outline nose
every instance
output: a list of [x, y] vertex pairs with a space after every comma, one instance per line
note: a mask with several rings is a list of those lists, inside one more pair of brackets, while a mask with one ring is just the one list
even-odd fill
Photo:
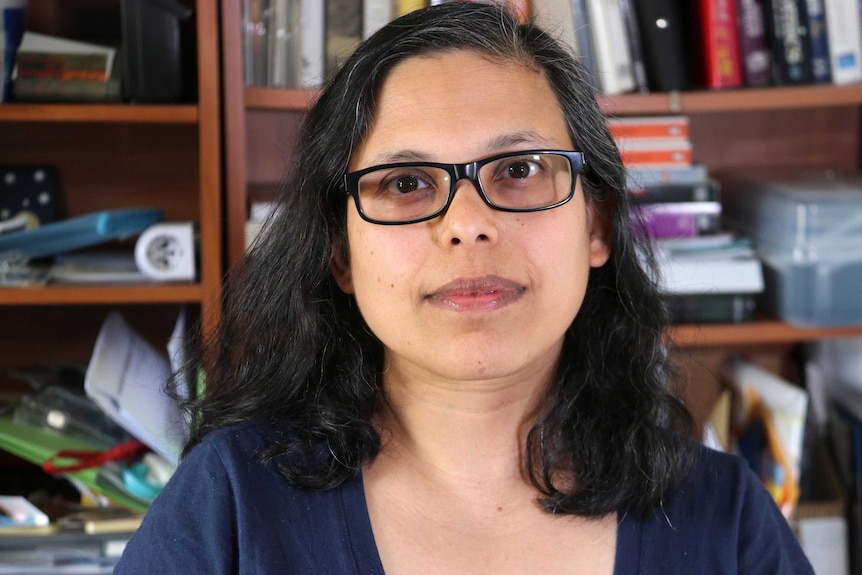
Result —
[[485, 203], [477, 186], [472, 179], [462, 178], [457, 181], [453, 198], [446, 211], [441, 217], [437, 219], [441, 242], [446, 245], [490, 243], [496, 241], [498, 236], [497, 217], [498, 213]]

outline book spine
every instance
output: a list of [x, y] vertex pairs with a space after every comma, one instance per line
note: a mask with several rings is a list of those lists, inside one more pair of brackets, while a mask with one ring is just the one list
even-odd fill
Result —
[[737, 7], [737, 15], [741, 62], [745, 85], [751, 87], [759, 87], [768, 86], [770, 82], [770, 63], [771, 53], [767, 41], [765, 28], [763, 0], [738, 0]]
[[610, 133], [614, 139], [633, 138], [689, 138], [689, 121], [687, 116], [675, 115], [677, 116], [634, 116], [622, 118], [610, 118], [607, 122]]
[[299, 87], [308, 89], [322, 85], [325, 77], [325, 11], [324, 3], [317, 0], [301, 0], [300, 11], [300, 23], [301, 27], [300, 38], [301, 66], [301, 74]]
[[627, 166], [627, 187], [634, 188], [660, 184], [698, 184], [706, 182], [708, 178], [708, 170], [704, 164], [692, 164], [688, 166], [676, 166], [672, 167], [662, 166]]
[[600, 88], [606, 94], [610, 95], [624, 93], [634, 89], [635, 85], [624, 22], [618, 0], [588, 0], [587, 4], [596, 59], [596, 74]]
[[639, 204], [677, 202], [718, 202], [720, 198], [720, 186], [716, 180], [712, 180], [694, 184], [656, 184], [640, 187], [629, 187], [628, 191], [632, 200]]
[[620, 7], [627, 37], [632, 68], [632, 72], [636, 89], [641, 92], [648, 92], [648, 85], [643, 50], [643, 44], [639, 28], [634, 0], [620, 0]]
[[575, 30], [572, 0], [533, 0], [531, 7], [534, 22], [541, 28], [556, 38], [570, 50], [572, 54], [578, 54], [577, 36]]
[[699, 36], [702, 43], [700, 52], [703, 56], [704, 84], [707, 88], [721, 88], [738, 87], [742, 85], [742, 77], [735, 0], [699, 0]]
[[326, 0], [325, 5], [325, 56], [326, 60], [325, 69], [327, 78], [333, 77], [342, 64], [356, 48], [362, 40], [362, 0]]
[[806, 0], [769, 0], [765, 5], [767, 9], [767, 34], [772, 50], [772, 79], [774, 85], [787, 85], [810, 84], [812, 80], [810, 48]]
[[685, 55], [687, 55], [685, 26], [679, 6], [674, 0], [634, 0], [635, 11], [643, 44], [643, 51], [648, 85], [651, 90], [663, 92], [685, 90], [690, 87], [690, 79]]
[[108, 81], [107, 56], [100, 54], [79, 54], [61, 53], [19, 52], [17, 56], [17, 78], [38, 78], [55, 79], [61, 81], [85, 81], [98, 83]]
[[400, 16], [427, 6], [428, 2], [425, 0], [398, 0], [398, 16]]
[[855, 0], [824, 0], [824, 9], [827, 20], [827, 26], [829, 37], [830, 60], [833, 84], [840, 85], [862, 82], [862, 27], [860, 27], [860, 18], [857, 14], [859, 6]]
[[691, 148], [643, 149], [636, 149], [623, 147], [619, 148], [622, 161], [625, 166], [633, 166], [656, 165], [666, 166], [675, 165], [683, 166], [691, 163]]
[[587, 75], [588, 80], [594, 88], [598, 88], [598, 82], [596, 74], [596, 57], [593, 45], [592, 34], [592, 27], [586, 2], [588, 0], [572, 0], [572, 16], [574, 20], [575, 37], [577, 45], [577, 53]]
[[807, 12], [809, 24], [809, 38], [811, 49], [811, 62], [812, 78], [814, 83], [825, 84], [832, 82], [831, 65], [830, 61], [828, 28], [824, 11], [824, 0], [806, 0]]
[[394, 18], [393, 5], [391, 0], [363, 0], [362, 4], [363, 12], [363, 38], [367, 38]]

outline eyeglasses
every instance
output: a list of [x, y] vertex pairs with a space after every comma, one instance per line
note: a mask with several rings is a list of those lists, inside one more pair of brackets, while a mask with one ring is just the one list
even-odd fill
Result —
[[574, 195], [576, 176], [585, 166], [584, 152], [552, 150], [534, 151], [530, 150], [501, 154], [462, 164], [451, 164], [428, 162], [394, 163], [376, 166], [344, 174], [343, 190], [353, 197], [360, 216], [368, 222], [385, 225], [395, 225], [415, 223], [433, 219], [446, 211], [454, 197], [457, 181], [467, 178], [471, 181], [486, 204], [493, 209], [508, 212], [531, 212], [552, 209], [568, 202]]

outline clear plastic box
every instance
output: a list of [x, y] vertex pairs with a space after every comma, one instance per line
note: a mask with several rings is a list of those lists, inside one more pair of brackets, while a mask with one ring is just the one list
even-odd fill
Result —
[[862, 174], [856, 172], [763, 170], [732, 174], [722, 179], [725, 202], [723, 214], [725, 225], [753, 237], [759, 258], [763, 261], [765, 281], [764, 307], [786, 322], [804, 326], [830, 326], [862, 324]]

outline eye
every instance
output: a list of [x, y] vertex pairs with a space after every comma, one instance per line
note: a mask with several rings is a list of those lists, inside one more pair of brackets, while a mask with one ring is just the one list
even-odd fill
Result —
[[423, 182], [414, 176], [402, 176], [391, 181], [389, 186], [390, 190], [402, 193], [408, 193], [418, 190], [423, 184]]
[[517, 179], [525, 179], [537, 174], [542, 170], [542, 166], [537, 162], [523, 158], [512, 161], [505, 166], [504, 177], [507, 177]]

